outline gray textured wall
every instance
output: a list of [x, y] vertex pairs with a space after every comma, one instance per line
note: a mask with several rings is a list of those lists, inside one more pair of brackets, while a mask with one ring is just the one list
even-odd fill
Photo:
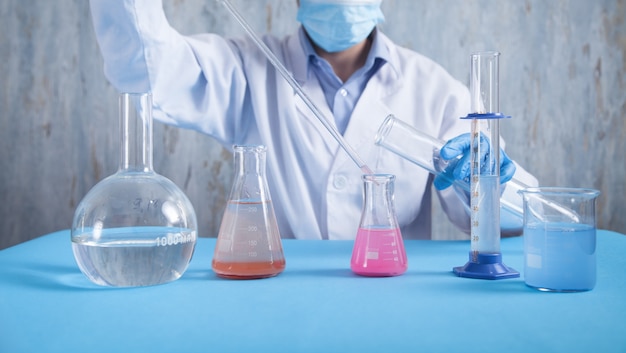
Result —
[[[467, 82], [470, 52], [495, 49], [501, 52], [501, 110], [515, 117], [501, 127], [510, 155], [538, 177], [542, 185], [553, 185], [596, 188], [602, 191], [598, 204], [598, 227], [626, 233], [626, 145], [626, 93], [624, 75], [626, 68], [626, 0], [468, 0], [384, 0], [383, 5], [387, 20], [382, 29], [393, 39], [438, 61], [460, 80]], [[87, 0], [0, 0], [0, 249], [54, 231], [70, 227], [74, 209], [89, 188], [104, 177], [115, 172], [118, 162], [117, 93], [103, 78], [101, 57], [92, 30]], [[202, 236], [215, 235], [231, 179], [231, 156], [208, 137], [192, 132], [155, 124], [155, 170], [176, 182], [189, 196], [197, 211]], [[173, 25], [184, 33], [212, 31], [224, 34], [244, 34], [221, 5], [209, 0], [165, 0], [165, 8]], [[280, 35], [290, 32], [295, 25], [295, 0], [232, 0], [255, 29]], [[435, 236], [442, 239], [462, 237], [437, 211], [435, 217]]]

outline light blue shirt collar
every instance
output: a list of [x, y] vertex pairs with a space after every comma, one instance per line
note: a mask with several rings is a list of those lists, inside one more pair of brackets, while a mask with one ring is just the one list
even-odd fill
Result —
[[346, 82], [342, 82], [335, 74], [332, 68], [328, 62], [317, 54], [302, 27], [300, 27], [298, 35], [307, 60], [306, 69], [308, 78], [313, 73], [317, 78], [324, 94], [327, 105], [333, 114], [337, 129], [343, 134], [346, 129], [353, 111], [370, 78], [384, 65], [390, 65], [391, 59], [391, 55], [388, 48], [381, 39], [379, 40], [377, 29], [374, 29], [372, 45], [364, 66], [355, 72]]

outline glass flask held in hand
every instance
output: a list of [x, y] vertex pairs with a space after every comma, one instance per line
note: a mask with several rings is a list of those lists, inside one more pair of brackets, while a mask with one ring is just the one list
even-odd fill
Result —
[[132, 94], [125, 93], [120, 95], [119, 103], [121, 155], [118, 171], [95, 185], [82, 200], [75, 211], [71, 233], [73, 253], [80, 270], [94, 283], [106, 286], [129, 287], [155, 285], [173, 281], [181, 277], [186, 270], [194, 252], [197, 236], [197, 222], [194, 209], [187, 197], [172, 181], [154, 172], [152, 168], [152, 101], [150, 93]]
[[213, 270], [219, 277], [233, 279], [256, 279], [276, 276], [284, 270], [285, 262], [280, 235], [265, 175], [266, 147], [259, 145], [244, 146], [235, 144], [234, 149], [235, 177], [234, 181], [222, 220], [216, 243], [212, 265]]
[[367, 174], [362, 177], [364, 184], [364, 201], [361, 219], [357, 233], [351, 259], [351, 270], [358, 275], [377, 277], [402, 275], [408, 268], [407, 258], [400, 229], [396, 217], [394, 205], [394, 184], [395, 176], [390, 174]]

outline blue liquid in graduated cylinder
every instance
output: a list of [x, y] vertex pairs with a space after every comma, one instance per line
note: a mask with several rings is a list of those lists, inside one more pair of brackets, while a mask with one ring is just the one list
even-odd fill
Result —
[[553, 223], [555, 224], [541, 224], [524, 227], [524, 246], [525, 260], [524, 277], [527, 285], [541, 290], [564, 291], [582, 291], [594, 289], [596, 279], [596, 231], [593, 226], [581, 224]]

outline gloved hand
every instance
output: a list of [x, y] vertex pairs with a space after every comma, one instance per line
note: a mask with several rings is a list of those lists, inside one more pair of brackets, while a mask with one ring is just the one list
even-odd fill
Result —
[[[453, 184], [455, 180], [463, 180], [469, 184], [471, 169], [470, 167], [471, 159], [470, 153], [471, 141], [470, 133], [465, 133], [448, 141], [440, 150], [440, 157], [450, 162], [443, 172], [434, 179], [434, 185], [439, 191], [447, 188]], [[502, 149], [500, 149], [500, 184], [504, 183], [510, 180], [513, 176], [516, 169], [515, 165]], [[487, 152], [489, 148], [488, 140], [481, 138], [481, 151]]]

